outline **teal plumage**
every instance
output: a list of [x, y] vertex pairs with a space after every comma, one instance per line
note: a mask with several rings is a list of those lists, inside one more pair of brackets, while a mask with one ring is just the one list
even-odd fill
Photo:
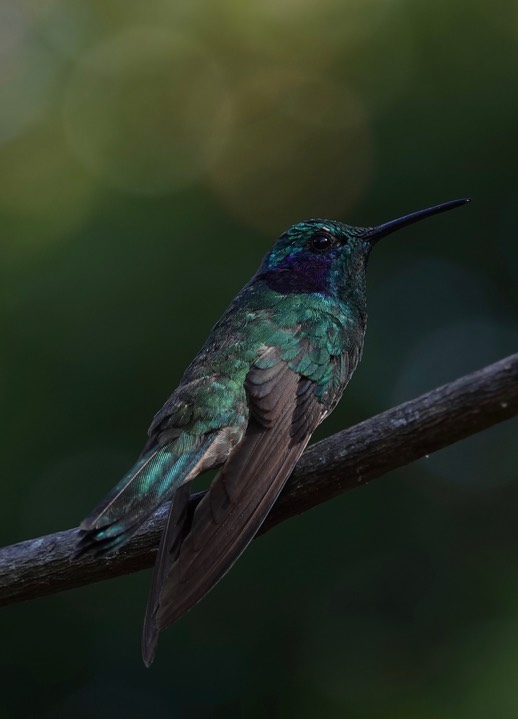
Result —
[[[250, 282], [244, 287], [214, 327], [205, 345], [185, 372], [178, 387], [152, 421], [147, 444], [138, 462], [81, 525], [78, 552], [110, 553], [128, 540], [162, 502], [174, 499], [161, 541], [144, 623], [142, 653], [147, 666], [153, 659], [159, 632], [178, 619], [205, 595], [234, 563], [260, 527], [316, 427], [334, 409], [361, 357], [367, 316], [366, 307], [365, 272], [370, 250], [380, 237], [413, 222], [463, 204], [463, 199], [421, 211], [374, 228], [357, 228], [328, 220], [309, 220], [293, 226], [279, 238]], [[189, 509], [190, 481], [211, 467], [221, 467], [205, 496], [193, 512]]]

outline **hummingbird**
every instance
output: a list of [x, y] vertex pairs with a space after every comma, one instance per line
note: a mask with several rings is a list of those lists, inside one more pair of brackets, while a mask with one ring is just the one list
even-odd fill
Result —
[[[264, 258], [257, 272], [238, 294], [211, 331], [206, 342], [182, 377], [178, 386], [151, 422], [146, 445], [136, 463], [80, 526], [77, 553], [111, 554], [125, 543], [163, 502], [173, 500], [161, 539], [145, 614], [141, 650], [146, 667], [153, 661], [160, 632], [180, 618], [210, 590], [231, 567], [257, 533], [316, 428], [335, 407], [361, 358], [366, 327], [366, 267], [372, 248], [382, 238], [406, 226], [465, 204], [469, 199], [459, 199], [430, 207], [373, 227], [354, 227], [335, 220], [313, 219], [302, 221], [285, 231]], [[204, 471], [219, 467], [210, 487], [194, 510], [189, 504], [191, 481]]]

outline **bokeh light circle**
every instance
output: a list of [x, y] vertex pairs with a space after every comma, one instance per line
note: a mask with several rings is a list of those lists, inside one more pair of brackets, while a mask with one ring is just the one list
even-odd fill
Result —
[[343, 217], [364, 193], [371, 173], [373, 161], [373, 145], [367, 117], [358, 98], [345, 87], [316, 77], [271, 68], [234, 84], [219, 118], [228, 126], [220, 135], [228, 140], [210, 169], [209, 185], [231, 213], [247, 225], [265, 231], [276, 232], [297, 219], [312, 216]]
[[71, 78], [64, 100], [64, 119], [71, 147], [85, 165], [108, 184], [128, 192], [149, 195], [161, 194], [190, 184], [198, 178], [217, 145], [213, 134], [214, 116], [224, 94], [223, 78], [216, 64], [206, 52], [184, 34], [180, 36], [161, 28], [128, 29], [85, 54]]

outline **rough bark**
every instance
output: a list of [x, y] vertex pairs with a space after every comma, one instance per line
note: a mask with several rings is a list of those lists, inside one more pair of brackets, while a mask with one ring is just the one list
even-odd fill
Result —
[[[263, 527], [262, 532], [289, 518], [395, 469], [518, 414], [518, 353], [378, 415], [314, 445], [305, 452]], [[154, 562], [158, 541], [169, 508], [165, 505], [157, 511], [132, 540], [115, 556], [107, 558], [84, 556], [77, 560], [72, 558], [77, 539], [77, 528], [55, 533], [0, 549], [0, 605], [31, 599], [139, 570], [150, 566]], [[193, 497], [192, 502], [199, 501], [200, 494]]]

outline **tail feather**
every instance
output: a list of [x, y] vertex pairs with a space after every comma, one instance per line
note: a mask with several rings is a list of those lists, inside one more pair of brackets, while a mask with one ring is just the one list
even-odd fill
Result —
[[194, 471], [208, 468], [209, 461], [205, 461], [216, 436], [212, 434], [199, 437], [184, 435], [163, 446], [145, 453], [134, 466], [85, 520], [80, 525], [81, 536], [78, 543], [76, 557], [92, 551], [97, 556], [111, 553], [131, 538], [146, 519], [165, 501], [171, 498], [179, 486], [193, 477]]
[[[159, 632], [178, 620], [219, 581], [239, 557], [258, 531], [322, 417], [323, 411], [315, 392], [315, 383], [293, 371], [286, 362], [280, 360], [265, 367], [254, 366], [247, 377], [246, 385], [252, 414], [244, 438], [229, 456], [191, 516], [186, 516], [177, 534], [175, 522], [171, 521], [171, 536], [164, 535], [155, 576], [157, 580], [150, 596], [144, 629], [143, 656], [146, 667], [153, 661]], [[171, 540], [172, 553], [168, 554], [167, 540]], [[269, 357], [275, 361], [273, 350]]]
[[166, 578], [170, 568], [174, 563], [178, 556], [183, 542], [190, 530], [192, 522], [194, 507], [188, 503], [191, 495], [190, 484], [184, 484], [176, 493], [169, 514], [166, 526], [162, 534], [146, 608], [142, 637], [142, 654], [145, 664], [148, 668], [153, 661], [160, 630], [156, 621], [156, 613], [159, 603], [159, 598], [163, 583]]

